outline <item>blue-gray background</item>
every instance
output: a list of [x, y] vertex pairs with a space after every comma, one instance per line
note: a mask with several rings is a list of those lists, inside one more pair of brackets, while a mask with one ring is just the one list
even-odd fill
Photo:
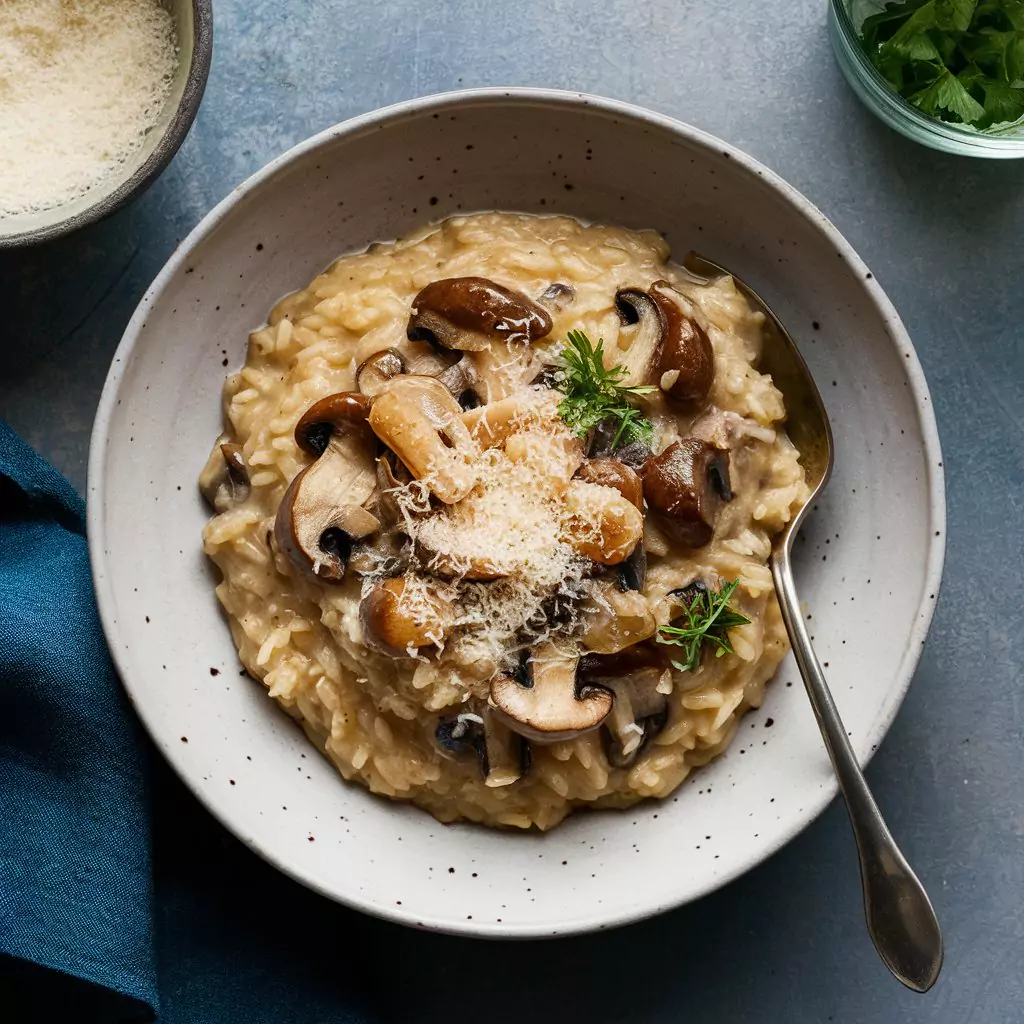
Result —
[[[255, 942], [282, 944], [282, 974], [267, 982], [268, 1021], [282, 991], [307, 993], [308, 1016], [279, 1019], [326, 1022], [345, 999], [333, 974], [315, 955], [307, 966], [295, 949], [357, 944], [382, 1019], [512, 1021], [919, 1022], [998, 1024], [1024, 1019], [1024, 709], [1021, 705], [1024, 585], [1024, 163], [975, 161], [937, 154], [896, 136], [862, 109], [839, 75], [827, 43], [824, 0], [433, 0], [215, 0], [215, 57], [206, 96], [193, 131], [166, 173], [140, 201], [104, 223], [47, 247], [0, 257], [0, 415], [83, 489], [91, 423], [109, 360], [136, 302], [178, 241], [233, 185], [291, 145], [332, 123], [398, 100], [464, 86], [522, 84], [590, 91], [642, 104], [717, 134], [768, 164], [822, 208], [865, 258], [899, 309], [918, 348], [934, 397], [945, 455], [950, 516], [946, 572], [934, 627], [913, 688], [868, 774], [892, 828], [932, 894], [947, 936], [947, 965], [935, 991], [921, 998], [901, 989], [879, 963], [863, 928], [854, 851], [842, 808], [836, 805], [783, 852], [727, 889], [677, 912], [611, 934], [525, 945], [494, 944], [414, 933], [337, 908], [282, 879], [295, 919], [289, 935], [259, 933], [260, 898], [272, 870], [250, 858], [244, 879], [229, 876], [217, 852], [236, 842], [213, 825], [191, 855], [209, 859], [209, 898], [245, 883]], [[202, 964], [166, 956], [163, 965], [167, 1016]], [[162, 778], [159, 798], [173, 810], [193, 803], [176, 782]], [[174, 870], [158, 858], [158, 884]]]

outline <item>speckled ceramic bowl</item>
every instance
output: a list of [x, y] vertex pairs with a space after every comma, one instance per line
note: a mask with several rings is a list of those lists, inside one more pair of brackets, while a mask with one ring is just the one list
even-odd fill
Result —
[[0, 250], [52, 240], [107, 217], [146, 190], [166, 167], [184, 141], [199, 108], [211, 64], [213, 27], [211, 0], [160, 0], [173, 17], [178, 48], [178, 65], [164, 109], [140, 150], [114, 173], [97, 183], [83, 196], [50, 208], [0, 218]]
[[[625, 812], [578, 813], [549, 834], [498, 832], [470, 825], [442, 826], [413, 806], [386, 801], [344, 781], [240, 666], [213, 593], [215, 577], [200, 548], [206, 513], [195, 482], [220, 423], [220, 389], [227, 367], [241, 364], [246, 338], [279, 296], [307, 282], [336, 256], [455, 212], [495, 208], [574, 216], [664, 231], [680, 256], [692, 245], [746, 277], [776, 308], [798, 339], [825, 393], [837, 440], [836, 475], [806, 530], [796, 570], [817, 646], [858, 753], [865, 761], [880, 742], [910, 682], [931, 616], [943, 558], [944, 510], [941, 457], [926, 385], [909, 339], [877, 282], [828, 221], [795, 191], [745, 155], [692, 128], [634, 107], [580, 95], [531, 90], [485, 90], [421, 99], [350, 121], [299, 145], [232, 192], [185, 240], [144, 297], [117, 352], [98, 412], [89, 470], [89, 536], [102, 620], [125, 687], [158, 746], [197, 795], [238, 837], [290, 875], [334, 899], [408, 925], [488, 936], [541, 936], [597, 929], [631, 921], [695, 899], [756, 865], [807, 825], [827, 804], [837, 788], [793, 663], [785, 662], [761, 710], [748, 714], [730, 750], [661, 803], [649, 802]], [[518, 145], [531, 159], [509, 158]]]

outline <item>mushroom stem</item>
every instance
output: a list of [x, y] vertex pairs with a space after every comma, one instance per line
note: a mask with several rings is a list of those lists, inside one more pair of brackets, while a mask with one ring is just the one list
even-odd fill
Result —
[[380, 526], [379, 520], [363, 506], [372, 499], [376, 484], [371, 434], [366, 423], [368, 400], [358, 393], [338, 393], [315, 403], [300, 419], [295, 430], [295, 440], [301, 449], [317, 456], [316, 461], [297, 474], [287, 489], [276, 514], [274, 532], [278, 547], [296, 568], [325, 582], [335, 583], [343, 579], [353, 542], [375, 532]]

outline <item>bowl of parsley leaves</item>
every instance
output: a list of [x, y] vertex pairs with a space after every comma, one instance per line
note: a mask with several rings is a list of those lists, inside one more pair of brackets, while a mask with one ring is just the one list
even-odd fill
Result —
[[877, 116], [902, 134], [937, 149], [968, 155], [1002, 158], [1024, 157], [1024, 0], [830, 0], [829, 32], [839, 65], [857, 95]]

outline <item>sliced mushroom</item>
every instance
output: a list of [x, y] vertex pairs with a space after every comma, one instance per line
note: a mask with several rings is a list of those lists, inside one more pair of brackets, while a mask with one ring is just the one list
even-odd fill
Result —
[[373, 437], [366, 424], [368, 401], [357, 393], [339, 393], [317, 402], [302, 417], [296, 427], [295, 440], [301, 449], [317, 456], [316, 461], [296, 475], [284, 495], [277, 511], [274, 532], [278, 547], [297, 568], [326, 582], [337, 582], [344, 578], [346, 564], [354, 542], [375, 532], [380, 526], [379, 520], [364, 507], [374, 494], [376, 480], [374, 468]]
[[592, 687], [578, 687], [577, 682], [578, 653], [549, 641], [538, 646], [527, 661], [524, 678], [518, 679], [509, 673], [498, 676], [491, 682], [489, 703], [501, 719], [514, 731], [531, 741], [547, 743], [570, 739], [597, 728], [606, 719], [612, 708], [613, 698], [609, 691]]
[[405, 363], [401, 354], [397, 349], [389, 348], [370, 357], [361, 364], [356, 370], [356, 384], [361, 393], [370, 398], [376, 397], [390, 380], [399, 375], [405, 373]]
[[623, 592], [611, 581], [599, 581], [581, 607], [582, 632], [580, 636], [580, 644], [583, 649], [600, 654], [614, 654], [653, 636], [657, 628], [657, 622], [646, 597], [635, 591]]
[[442, 647], [452, 618], [450, 605], [438, 595], [437, 591], [425, 578], [406, 575], [382, 580], [375, 584], [363, 598], [360, 604], [359, 613], [365, 644], [381, 653], [397, 656], [409, 655], [419, 649], [432, 646]]
[[486, 278], [464, 277], [436, 281], [423, 288], [412, 301], [414, 309], [407, 330], [409, 340], [426, 340], [443, 348], [465, 351], [479, 351], [487, 348], [495, 338], [528, 343], [550, 334], [552, 322], [548, 312], [521, 293], [506, 288]]
[[474, 378], [473, 390], [485, 404], [498, 401], [518, 392], [536, 376], [535, 366], [537, 354], [533, 347], [524, 345], [492, 346], [483, 350], [468, 353], [463, 357], [472, 363]]
[[555, 314], [559, 314], [569, 307], [575, 300], [575, 290], [572, 285], [553, 281], [538, 297], [538, 302], [554, 312]]
[[651, 384], [654, 375], [662, 342], [663, 320], [657, 303], [648, 292], [635, 288], [619, 289], [615, 296], [615, 305], [625, 330], [620, 331], [618, 363], [625, 371], [622, 381], [623, 385], [634, 386]]
[[386, 351], [396, 354], [402, 361], [404, 368], [399, 372], [411, 375], [433, 377], [440, 381], [459, 402], [463, 409], [475, 407], [480, 401], [478, 390], [480, 384], [478, 371], [470, 355], [442, 350], [427, 342], [410, 341], [406, 344], [404, 353], [392, 348]]
[[524, 738], [508, 729], [491, 710], [486, 707], [443, 717], [435, 729], [435, 741], [444, 756], [458, 760], [475, 755], [487, 787], [496, 788], [512, 784], [525, 775], [530, 767], [530, 749]]
[[643, 536], [644, 517], [631, 502], [626, 499], [614, 488], [573, 479], [565, 493], [565, 505], [566, 515], [562, 525], [562, 535], [580, 554], [604, 565], [616, 565], [627, 559]]
[[643, 512], [643, 496], [642, 483], [639, 476], [633, 469], [616, 459], [604, 457], [586, 460], [577, 472], [576, 478], [586, 482], [614, 488], [628, 501], [636, 507], [639, 511]]
[[200, 478], [200, 491], [216, 512], [221, 513], [247, 500], [251, 491], [249, 476], [241, 446], [235, 443], [223, 442], [215, 447]]
[[403, 345], [402, 354], [407, 374], [439, 377], [443, 372], [461, 361], [464, 357], [461, 353], [439, 349], [428, 341], [408, 341]]
[[583, 659], [580, 668], [581, 678], [611, 691], [615, 697], [613, 708], [604, 724], [607, 739], [606, 752], [610, 765], [619, 768], [631, 767], [646, 744], [663, 729], [668, 717], [667, 694], [670, 690], [670, 677], [657, 651], [644, 643], [610, 656], [589, 655]]
[[[695, 317], [693, 305], [666, 281], [658, 281], [646, 292], [636, 289], [622, 289], [616, 294], [615, 302], [624, 326], [635, 325], [635, 331], [624, 336], [629, 345], [620, 363], [627, 371], [624, 382], [629, 385], [657, 384], [673, 402], [699, 403], [707, 396], [714, 379], [714, 353], [708, 336]], [[620, 333], [620, 349], [624, 339]]]
[[408, 375], [397, 377], [387, 382], [375, 399], [369, 415], [369, 424], [378, 437], [396, 454], [417, 479], [425, 479], [430, 490], [444, 503], [452, 504], [466, 496], [476, 483], [472, 463], [477, 449], [460, 417], [462, 410], [448, 390], [434, 378]]
[[648, 461], [642, 472], [644, 495], [649, 507], [659, 513], [668, 533], [679, 543], [689, 547], [701, 547], [712, 539], [718, 515], [723, 504], [732, 499], [729, 469], [729, 453], [698, 439], [686, 438], [673, 444], [658, 456]]

